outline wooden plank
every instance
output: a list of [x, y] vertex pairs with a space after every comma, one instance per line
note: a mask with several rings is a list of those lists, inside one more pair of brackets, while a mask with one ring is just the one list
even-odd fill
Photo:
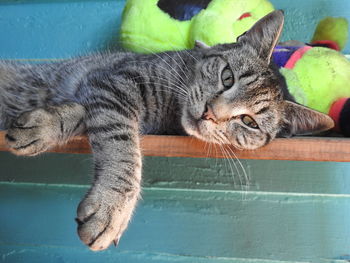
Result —
[[[294, 137], [296, 138], [284, 139], [280, 138], [268, 145], [257, 150], [246, 150], [242, 151], [227, 145], [225, 148], [230, 152], [234, 152], [239, 159], [285, 160], [310, 161], [321, 161], [346, 162], [350, 162], [350, 139], [344, 138], [320, 137]], [[204, 158], [228, 158], [221, 150], [219, 146], [213, 145], [212, 150], [208, 151], [210, 146], [206, 143], [192, 137], [182, 136], [162, 136], [148, 135], [142, 137], [142, 149], [145, 156], [183, 157]], [[85, 136], [80, 137], [76, 137], [69, 141], [66, 145], [53, 148], [48, 152], [67, 153], [91, 153], [90, 146]], [[6, 143], [4, 139], [4, 132], [0, 132], [0, 151], [7, 151]]]
[[[350, 140], [346, 139], [332, 138], [320, 138], [314, 137], [304, 138], [299, 137], [288, 139], [277, 139], [269, 145], [257, 150], [249, 150], [241, 151], [229, 146], [225, 146], [234, 152], [239, 159], [254, 159], [277, 160], [319, 161], [350, 161]], [[220, 149], [220, 147], [216, 146], [217, 150], [211, 150], [208, 155], [208, 146], [206, 143], [191, 137], [175, 136], [146, 136], [143, 141], [143, 146], [144, 154], [148, 156], [184, 157], [217, 158], [226, 158], [227, 156]]]

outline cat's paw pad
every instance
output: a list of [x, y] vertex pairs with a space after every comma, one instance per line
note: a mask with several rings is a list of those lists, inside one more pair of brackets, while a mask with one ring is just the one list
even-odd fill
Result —
[[59, 128], [59, 123], [57, 119], [49, 112], [44, 109], [39, 109], [24, 113], [15, 121], [7, 131], [5, 138], [10, 149], [14, 154], [19, 155], [35, 155], [39, 153], [43, 152], [53, 145], [58, 134]]
[[132, 215], [133, 210], [137, 200], [136, 193], [134, 193], [132, 198], [120, 195], [119, 193], [107, 193], [103, 191], [98, 194], [91, 193], [85, 197], [78, 207], [77, 216], [76, 220], [78, 224], [78, 234], [81, 240], [92, 250], [96, 251], [108, 248], [111, 243], [117, 245], [121, 236], [125, 230]]

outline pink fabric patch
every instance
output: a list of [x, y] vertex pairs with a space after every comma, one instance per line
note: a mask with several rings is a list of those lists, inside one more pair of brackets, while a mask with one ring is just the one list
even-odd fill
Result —
[[305, 53], [313, 47], [307, 46], [305, 46], [300, 48], [296, 51], [295, 51], [289, 59], [284, 67], [289, 69], [293, 69], [298, 60], [302, 58]]

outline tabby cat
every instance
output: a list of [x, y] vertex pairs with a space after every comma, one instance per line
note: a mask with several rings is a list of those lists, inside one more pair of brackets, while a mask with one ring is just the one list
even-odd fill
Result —
[[2, 61], [0, 65], [0, 128], [7, 130], [6, 139], [11, 151], [18, 155], [36, 155], [57, 144], [62, 144], [75, 135], [87, 133], [92, 148], [95, 177], [91, 187], [77, 209], [78, 234], [81, 240], [93, 250], [104, 250], [113, 242], [117, 243], [127, 226], [140, 194], [140, 188], [142, 159], [140, 147], [140, 134], [189, 134], [206, 141], [222, 144], [231, 144], [242, 149], [254, 149], [265, 145], [277, 136], [288, 136], [322, 131], [332, 127], [333, 123], [329, 117], [291, 102], [291, 98], [286, 89], [285, 82], [270, 62], [272, 51], [281, 33], [284, 19], [282, 11], [275, 11], [259, 21], [247, 32], [238, 38], [237, 43], [218, 45], [210, 48], [199, 42], [193, 50], [145, 55], [129, 53], [107, 53], [73, 59], [55, 63], [25, 64]]

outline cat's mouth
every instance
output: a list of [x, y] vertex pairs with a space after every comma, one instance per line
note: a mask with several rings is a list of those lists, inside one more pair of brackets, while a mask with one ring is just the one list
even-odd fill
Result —
[[215, 128], [214, 126], [219, 125], [209, 120], [205, 120], [201, 118], [196, 118], [190, 110], [188, 109], [186, 112], [186, 116], [184, 120], [183, 119], [183, 124], [184, 128], [188, 134], [192, 135], [202, 140], [210, 142], [217, 142], [212, 138], [211, 134], [211, 130], [214, 130]]

